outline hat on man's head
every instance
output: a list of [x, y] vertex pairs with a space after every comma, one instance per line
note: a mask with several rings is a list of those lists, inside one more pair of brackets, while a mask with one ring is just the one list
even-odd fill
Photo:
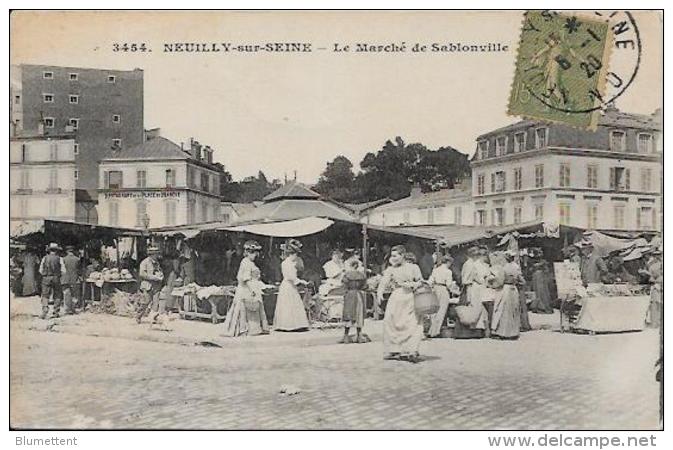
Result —
[[160, 253], [160, 248], [156, 246], [150, 246], [149, 248], [148, 246], [147, 253], [150, 254], [155, 254]]
[[59, 244], [55, 243], [51, 242], [53, 243], [50, 243], [47, 249], [49, 251], [58, 251], [62, 250]]
[[65, 247], [66, 251], [73, 251], [75, 250], [75, 246], [73, 245], [68, 245]]

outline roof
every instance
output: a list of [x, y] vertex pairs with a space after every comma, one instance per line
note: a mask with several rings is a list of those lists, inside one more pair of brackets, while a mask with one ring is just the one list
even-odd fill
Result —
[[412, 207], [415, 208], [433, 205], [441, 203], [467, 200], [471, 198], [471, 192], [466, 190], [454, 189], [442, 189], [442, 190], [424, 193], [417, 195], [411, 195], [396, 201], [385, 204], [376, 208], [377, 211], [384, 211], [400, 209]]
[[290, 220], [308, 217], [320, 217], [348, 221], [353, 221], [357, 220], [348, 210], [328, 201], [319, 199], [291, 198], [282, 198], [275, 201], [267, 202], [252, 210], [238, 219], [237, 223], [262, 222], [269, 221]]
[[[642, 128], [657, 130], [661, 130], [661, 118], [656, 110], [652, 115], [621, 112], [616, 107], [608, 108], [605, 113], [599, 116], [598, 123], [600, 125], [611, 127]], [[488, 132], [478, 136], [476, 140], [479, 140], [493, 135], [500, 134], [533, 126], [539, 126], [547, 122], [536, 120], [525, 119], [516, 122]]]
[[295, 181], [286, 184], [263, 198], [264, 202], [275, 201], [281, 199], [319, 199], [321, 195], [302, 184]]
[[372, 201], [360, 203], [345, 203], [339, 202], [339, 206], [340, 205], [359, 215], [366, 211], [370, 209], [375, 208], [381, 205], [392, 202], [392, 200], [388, 198], [383, 198]]
[[253, 203], [246, 203], [226, 202], [222, 202], [223, 205], [230, 206], [236, 213], [239, 217], [245, 214], [252, 212], [258, 206]]
[[175, 143], [163, 137], [156, 137], [139, 145], [126, 148], [116, 151], [103, 159], [103, 161], [132, 160], [173, 159], [183, 160], [191, 159], [191, 156]]

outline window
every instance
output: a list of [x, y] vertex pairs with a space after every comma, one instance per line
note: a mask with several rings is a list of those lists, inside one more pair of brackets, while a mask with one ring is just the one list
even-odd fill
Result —
[[486, 140], [482, 141], [478, 141], [478, 158], [481, 159], [486, 159], [488, 156], [489, 142]]
[[14, 101], [15, 105], [20, 105], [21, 101], [21, 96], [19, 95], [15, 95]]
[[176, 174], [174, 169], [166, 169], [165, 173], [165, 177], [166, 187], [175, 187], [176, 178]]
[[559, 205], [559, 222], [560, 224], [564, 224], [566, 225], [570, 223], [570, 205], [566, 203], [562, 203], [560, 204]]
[[496, 192], [496, 175], [495, 173], [491, 173], [490, 180], [490, 192]]
[[140, 170], [136, 171], [136, 187], [141, 188], [145, 188], [146, 186], [146, 171], [144, 170]]
[[189, 199], [187, 205], [187, 210], [188, 220], [190, 224], [196, 222], [196, 200], [194, 199]]
[[187, 185], [190, 189], [195, 187], [194, 178], [194, 170], [191, 166], [187, 166]]
[[569, 187], [570, 185], [570, 167], [569, 165], [565, 163], [561, 163], [559, 167], [559, 185], [562, 187]]
[[516, 133], [514, 136], [514, 151], [517, 152], [521, 152], [525, 151], [526, 137], [526, 133], [524, 132], [519, 132], [521, 133]]
[[176, 221], [176, 201], [167, 201], [164, 203], [165, 207], [165, 225], [175, 225]]
[[500, 207], [501, 208], [494, 208], [492, 211], [492, 224], [495, 226], [500, 226], [504, 225], [504, 208]]
[[74, 130], [77, 130], [79, 127], [79, 118], [70, 118], [69, 120], [69, 124], [72, 126]]
[[507, 146], [507, 138], [506, 136], [496, 137], [496, 156], [501, 156], [506, 154]]
[[120, 138], [115, 138], [113, 139], [112, 140], [112, 148], [115, 149], [121, 149], [122, 141]]
[[79, 145], [78, 143], [74, 143], [74, 148], [73, 146], [74, 152], [75, 155], [79, 154]]
[[544, 205], [542, 204], [539, 204], [535, 205], [535, 219], [538, 220], [543, 220], [544, 216]]
[[652, 135], [647, 133], [639, 133], [638, 136], [638, 153], [652, 153], [654, 149], [654, 143]]
[[27, 160], [27, 145], [25, 144], [21, 144], [21, 162], [26, 162]]
[[50, 160], [53, 161], [57, 161], [58, 159], [58, 145], [55, 143], [51, 143], [50, 146]]
[[55, 119], [51, 117], [46, 117], [42, 120], [44, 120], [44, 124], [45, 128], [54, 128], [55, 124]]
[[651, 190], [652, 180], [652, 169], [648, 168], [641, 168], [641, 190], [644, 191], [649, 191]]
[[513, 218], [514, 224], [520, 224], [522, 220], [522, 207], [520, 206], [515, 206], [513, 210]]
[[535, 168], [535, 186], [536, 188], [540, 188], [544, 186], [544, 165], [536, 165]]
[[626, 150], [626, 134], [622, 131], [614, 130], [610, 132], [610, 150], [614, 151], [623, 152]]
[[653, 207], [648, 206], [644, 207], [637, 208], [637, 229], [646, 229], [650, 230], [654, 228], [654, 224], [656, 221], [656, 213]]
[[108, 206], [108, 221], [109, 225], [113, 226], [117, 226], [118, 224], [119, 212], [119, 204], [116, 202], [110, 202]]
[[105, 187], [108, 189], [121, 189], [123, 186], [123, 175], [121, 171], [108, 171], [107, 173]]
[[538, 150], [539, 149], [546, 147], [547, 143], [547, 128], [539, 128], [535, 130], [535, 146]]
[[613, 209], [613, 213], [614, 227], [616, 229], [620, 229], [624, 228], [624, 221], [625, 207], [622, 205], [615, 205]]
[[434, 208], [430, 207], [431, 208], [427, 208], [427, 223], [430, 224], [434, 224]]
[[79, 176], [79, 172], [78, 170], [74, 170], [74, 179], [77, 180], [78, 180]]
[[630, 191], [630, 170], [622, 167], [611, 167], [610, 170], [610, 189], [617, 191]]
[[121, 116], [118, 114], [113, 114], [112, 117], [112, 122], [115, 123], [120, 123], [121, 121]]
[[200, 187], [202, 191], [207, 192], [209, 191], [210, 185], [210, 178], [208, 173], [204, 172], [203, 171], [200, 175]]
[[43, 79], [53, 79], [54, 77], [54, 75], [52, 71], [44, 71], [43, 74]]
[[494, 192], [502, 192], [506, 190], [506, 173], [503, 171], [499, 171], [492, 175], [492, 185]]
[[145, 228], [148, 219], [147, 212], [147, 203], [144, 201], [136, 201], [136, 227]]
[[224, 224], [229, 223], [231, 219], [229, 213], [223, 213], [221, 219]]
[[31, 185], [31, 174], [30, 170], [23, 170], [22, 172], [21, 170], [20, 188], [23, 189], [30, 189]]
[[477, 225], [486, 225], [486, 211], [484, 210], [478, 210], [475, 212], [476, 216], [475, 221]]
[[69, 73], [69, 80], [72, 81], [78, 81], [78, 73]]
[[71, 95], [73, 94], [69, 95], [69, 103], [72, 104], [78, 104], [79, 102], [79, 95]]
[[43, 94], [43, 102], [46, 103], [53, 103], [54, 101], [54, 95], [52, 94]]
[[454, 224], [458, 225], [462, 225], [462, 207], [458, 206], [457, 205], [454, 209]]
[[115, 83], [116, 81], [116, 76], [114, 75], [108, 75], [107, 78], [107, 82], [110, 83]]
[[49, 173], [49, 189], [54, 189], [58, 188], [58, 170], [56, 169], [51, 169]]
[[598, 210], [598, 206], [595, 204], [589, 204], [587, 207], [587, 225], [589, 229], [596, 229], [597, 227]]
[[522, 188], [522, 169], [520, 168], [515, 168], [513, 173], [514, 177], [514, 185], [513, 189], [516, 190], [521, 190]]
[[593, 165], [589, 165], [588, 167], [587, 165], [587, 187], [595, 189], [598, 188], [598, 166]]
[[477, 177], [477, 194], [482, 196], [485, 192], [485, 175], [480, 173]]
[[206, 201], [204, 199], [201, 203], [201, 222], [207, 222], [208, 220], [208, 205]]

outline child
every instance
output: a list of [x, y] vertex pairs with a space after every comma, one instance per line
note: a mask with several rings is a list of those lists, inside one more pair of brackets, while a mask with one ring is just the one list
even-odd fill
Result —
[[251, 289], [253, 296], [253, 300], [246, 300], [246, 314], [248, 325], [248, 335], [269, 334], [269, 328], [263, 302], [263, 290], [274, 286], [266, 284], [261, 280], [261, 272], [259, 268], [255, 267], [251, 270], [252, 280], [248, 281], [248, 285]]
[[[366, 276], [360, 269], [360, 264], [359, 260], [354, 259], [347, 264], [346, 271], [343, 277], [343, 283], [347, 290], [344, 297], [343, 316], [343, 320], [345, 324], [345, 330], [343, 338], [338, 343], [366, 343], [371, 341], [367, 335], [361, 332], [364, 324], [365, 298], [365, 294], [363, 291], [366, 287]], [[356, 326], [356, 336], [354, 342], [351, 338], [349, 333], [352, 326]]]

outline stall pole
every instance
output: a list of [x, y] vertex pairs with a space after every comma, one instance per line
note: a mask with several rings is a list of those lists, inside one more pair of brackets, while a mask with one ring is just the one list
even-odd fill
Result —
[[116, 255], [117, 263], [116, 261], [117, 267], [117, 269], [120, 269], [120, 257], [119, 246], [119, 242], [118, 238], [114, 238], [114, 240], [113, 240], [115, 244]]

